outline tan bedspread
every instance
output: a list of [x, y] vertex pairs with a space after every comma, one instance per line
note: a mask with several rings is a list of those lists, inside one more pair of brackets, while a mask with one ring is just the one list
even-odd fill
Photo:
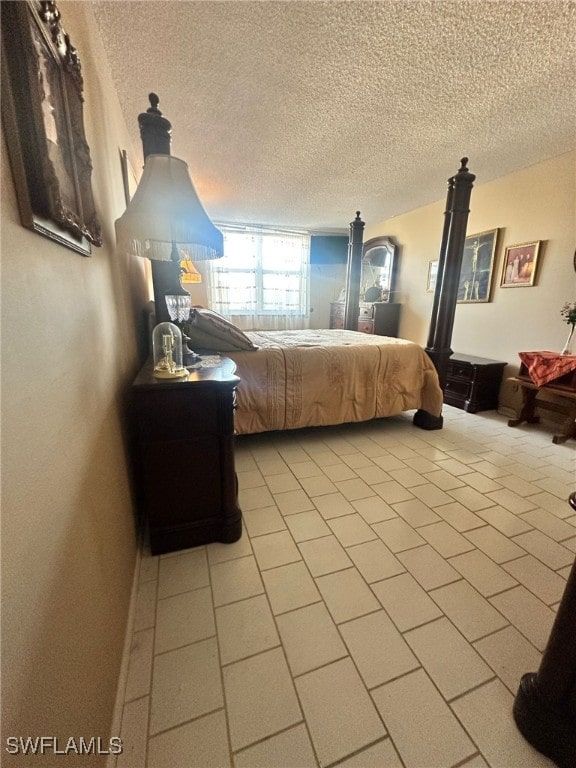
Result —
[[237, 434], [243, 434], [362, 421], [420, 408], [436, 416], [440, 415], [443, 399], [435, 368], [424, 350], [418, 345], [410, 341], [343, 330], [303, 330], [296, 331], [248, 332], [248, 336], [259, 346], [258, 350], [225, 353], [237, 363], [237, 374], [241, 380], [238, 390], [235, 423]]

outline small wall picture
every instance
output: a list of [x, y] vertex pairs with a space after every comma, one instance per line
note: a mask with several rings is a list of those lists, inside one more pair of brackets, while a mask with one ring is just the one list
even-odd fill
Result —
[[533, 242], [510, 246], [506, 247], [502, 271], [501, 283], [501, 287], [520, 287], [533, 286], [535, 283], [535, 279], [537, 264], [541, 241]]
[[435, 260], [433, 261], [429, 261], [428, 272], [427, 285], [426, 292], [435, 292], [437, 277], [439, 261]]

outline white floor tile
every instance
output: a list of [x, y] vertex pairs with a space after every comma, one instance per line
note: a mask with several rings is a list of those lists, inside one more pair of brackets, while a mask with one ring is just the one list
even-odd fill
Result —
[[150, 722], [150, 734], [152, 735], [223, 707], [224, 702], [222, 692], [221, 677], [216, 638], [211, 638], [185, 647], [156, 656], [154, 662]]
[[274, 500], [282, 515], [288, 515], [312, 509], [314, 509], [314, 505], [310, 499], [303, 490], [295, 490], [282, 493], [278, 493], [274, 495]]
[[372, 525], [373, 529], [391, 551], [396, 553], [425, 544], [425, 540], [409, 525], [399, 517]]
[[297, 678], [296, 685], [313, 743], [321, 765], [327, 765], [345, 757], [381, 738], [386, 735], [386, 730], [363, 683], [350, 659], [344, 659]]
[[159, 599], [209, 585], [208, 563], [205, 548], [189, 551], [184, 555], [160, 559], [158, 594]]
[[265, 595], [259, 595], [254, 597], [217, 608], [215, 613], [220, 653], [221, 664], [225, 665], [238, 660], [277, 646], [280, 642], [272, 614]]
[[286, 524], [291, 533], [294, 540], [297, 543], [317, 538], [331, 534], [331, 530], [316, 509], [309, 511], [287, 516], [285, 519]]
[[401, 562], [391, 552], [379, 538], [372, 541], [357, 545], [347, 548], [347, 552], [361, 574], [368, 584], [385, 579], [406, 571]]
[[500, 613], [465, 580], [461, 580], [430, 592], [430, 596], [466, 638], [470, 641], [476, 640], [486, 635], [504, 627], [510, 622]]
[[323, 603], [316, 603], [284, 614], [277, 617], [277, 624], [292, 675], [296, 676], [312, 670], [348, 655], [346, 647], [334, 622]]
[[219, 563], [211, 567], [211, 574], [214, 605], [219, 606], [259, 594], [265, 591], [262, 582], [254, 557], [250, 556]]
[[442, 618], [405, 633], [404, 637], [426, 671], [445, 698], [449, 700], [494, 677], [494, 673], [477, 652], [446, 618]]
[[403, 502], [392, 504], [393, 508], [404, 521], [414, 528], [418, 528], [422, 526], [431, 524], [442, 520], [437, 514], [419, 499], [413, 499]]
[[444, 559], [474, 549], [474, 545], [469, 540], [459, 533], [447, 523], [444, 521], [421, 527], [418, 532]]
[[353, 507], [362, 517], [368, 524], [371, 524], [394, 518], [398, 516], [395, 510], [382, 499], [377, 496], [363, 499], [352, 502]]
[[460, 533], [479, 527], [485, 524], [485, 520], [469, 510], [464, 506], [458, 502], [452, 501], [451, 503], [445, 504], [435, 507], [435, 512], [447, 523]]
[[363, 750], [359, 753], [337, 764], [340, 768], [403, 768], [403, 766], [393, 744], [389, 738], [386, 738], [376, 744]]
[[495, 562], [499, 564], [521, 557], [525, 554], [524, 550], [492, 526], [487, 525], [470, 531], [465, 534], [466, 538]]
[[353, 514], [355, 510], [351, 503], [343, 496], [339, 493], [333, 493], [320, 496], [314, 497], [314, 504], [322, 516], [326, 520], [345, 515]]
[[154, 647], [156, 655], [212, 636], [216, 633], [210, 587], [206, 587], [159, 600], [158, 605]]
[[232, 748], [235, 751], [254, 743], [301, 721], [302, 715], [284, 655], [280, 649], [273, 649], [258, 655], [230, 665], [223, 669], [224, 685]]
[[330, 535], [324, 537], [302, 542], [298, 545], [312, 576], [316, 577], [342, 570], [343, 569], [352, 567], [353, 564], [346, 552], [335, 536]]
[[406, 573], [372, 584], [372, 589], [386, 611], [401, 632], [425, 623], [442, 615], [442, 613], [438, 607], [410, 574]]
[[280, 514], [276, 506], [244, 511], [243, 512], [243, 521], [248, 533], [250, 537], [254, 537], [286, 529], [286, 524], [284, 519]]
[[487, 597], [516, 586], [517, 582], [511, 576], [492, 560], [479, 550], [473, 550], [470, 552], [461, 554], [449, 559], [450, 564], [483, 595]]
[[252, 539], [252, 546], [256, 560], [261, 571], [301, 560], [301, 555], [289, 531], [285, 530], [260, 536]]
[[376, 610], [380, 607], [378, 601], [369, 587], [355, 568], [351, 568], [317, 578], [316, 582], [329, 611], [336, 623], [340, 623], [366, 614]]
[[267, 571], [263, 573], [263, 578], [274, 616], [285, 612], [319, 601], [321, 596], [306, 566], [302, 561]]
[[298, 725], [277, 735], [271, 737], [253, 746], [236, 753], [234, 757], [234, 768], [286, 768], [290, 766], [301, 768], [316, 768], [317, 762], [305, 725]]
[[367, 688], [371, 689], [415, 669], [420, 665], [407, 643], [388, 616], [383, 610], [353, 620], [340, 625], [340, 632]]
[[495, 506], [482, 510], [478, 510], [478, 516], [486, 523], [491, 525], [502, 533], [507, 536], [515, 536], [533, 529], [522, 517], [511, 512], [499, 506]]
[[429, 545], [426, 545], [398, 553], [398, 559], [420, 584], [427, 591], [461, 579], [461, 575]]
[[372, 691], [374, 701], [387, 727], [406, 768], [446, 768], [460, 762], [477, 751], [475, 747], [454, 715], [423, 670], [413, 672]]
[[148, 764], [151, 768], [218, 768], [227, 768], [232, 765], [224, 710], [220, 710], [151, 738], [149, 743]]
[[329, 519], [328, 524], [336, 537], [342, 545], [346, 547], [376, 539], [377, 537], [373, 530], [364, 520], [359, 513], [351, 515]]

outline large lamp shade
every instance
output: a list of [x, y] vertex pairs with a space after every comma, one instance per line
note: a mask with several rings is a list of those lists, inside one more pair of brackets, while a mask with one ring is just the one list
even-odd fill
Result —
[[187, 258], [193, 261], [219, 258], [223, 256], [223, 237], [221, 232], [212, 224], [201, 203], [191, 181], [186, 163], [179, 158], [162, 154], [149, 154], [145, 160], [143, 174], [136, 191], [125, 212], [116, 222], [118, 246], [125, 252], [159, 261], [171, 261], [174, 243], [182, 260]]

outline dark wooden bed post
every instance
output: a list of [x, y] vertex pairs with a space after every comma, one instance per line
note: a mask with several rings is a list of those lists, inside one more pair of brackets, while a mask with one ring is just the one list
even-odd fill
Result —
[[[428, 340], [426, 351], [437, 370], [441, 388], [445, 387], [448, 360], [452, 353], [451, 342], [456, 306], [460, 272], [465, 241], [471, 191], [475, 177], [466, 166], [469, 158], [462, 158], [459, 171], [448, 180], [448, 189], [443, 233], [439, 259], [439, 266]], [[421, 428], [430, 430], [443, 428], [443, 416], [438, 417], [419, 409], [414, 416], [413, 423]]]
[[[576, 760], [576, 564], [575, 560], [537, 673], [528, 673], [523, 676], [514, 702], [513, 715], [518, 728], [527, 741], [538, 750], [551, 759], [561, 768], [575, 768]], [[576, 493], [572, 493], [569, 502], [576, 512]]]
[[360, 293], [361, 270], [362, 266], [363, 236], [363, 232], [365, 224], [360, 217], [360, 211], [357, 211], [355, 220], [350, 223], [346, 284], [346, 294], [345, 305], [344, 328], [348, 330], [358, 330], [358, 324]]

